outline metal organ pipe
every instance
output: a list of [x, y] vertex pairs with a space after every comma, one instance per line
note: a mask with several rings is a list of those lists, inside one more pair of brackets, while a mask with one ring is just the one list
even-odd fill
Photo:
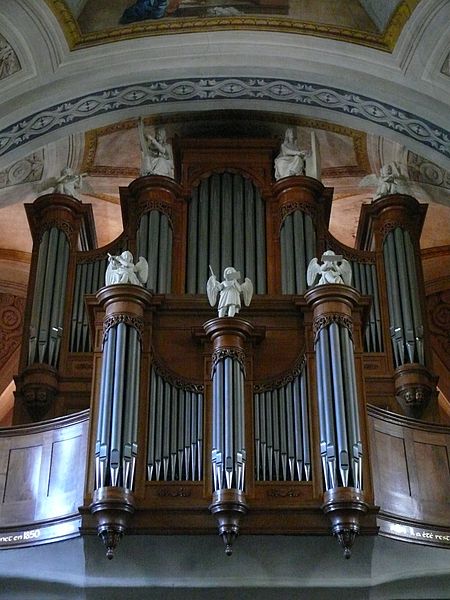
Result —
[[358, 301], [359, 293], [346, 285], [334, 285], [318, 285], [307, 292], [306, 297], [307, 303], [314, 303], [314, 319], [317, 384], [317, 396], [319, 419], [321, 454], [325, 487], [326, 491], [351, 487], [362, 491], [362, 459], [363, 453], [359, 413], [353, 340], [353, 325], [351, 317], [350, 306]]
[[[104, 335], [102, 355], [102, 366], [100, 384], [98, 418], [95, 451], [96, 490], [105, 486], [120, 487], [133, 490], [135, 477], [135, 465], [138, 448], [138, 420], [140, 385], [140, 368], [141, 344], [139, 332], [134, 326], [127, 324], [118, 317], [117, 322], [109, 323]], [[149, 453], [153, 454], [153, 449], [149, 449]]]
[[306, 289], [306, 277], [307, 267], [311, 259], [315, 256], [316, 250], [316, 237], [314, 225], [309, 214], [304, 213], [299, 210], [295, 210], [284, 218], [280, 232], [281, 254], [281, 267], [282, 293], [287, 294], [303, 294]]
[[424, 364], [423, 338], [423, 323], [418, 292], [418, 278], [415, 263], [414, 249], [409, 232], [404, 230], [400, 227], [396, 227], [393, 231], [389, 231], [384, 241], [383, 248], [384, 264], [388, 289], [387, 291], [390, 323], [390, 330], [394, 354], [395, 366], [398, 367], [406, 363], [415, 363]]
[[280, 387], [263, 391], [255, 391], [254, 402], [256, 473], [256, 479], [263, 481], [308, 481], [310, 477], [310, 445], [306, 371], [303, 362], [299, 372]]
[[29, 366], [35, 362], [46, 363], [53, 367], [58, 367], [60, 343], [62, 333], [63, 315], [63, 310], [66, 294], [66, 284], [69, 255], [69, 243], [65, 233], [55, 226], [43, 233], [39, 248], [35, 287], [30, 325], [28, 360]]
[[[147, 477], [149, 481], [195, 481], [201, 479], [203, 470], [202, 459], [203, 417], [203, 392], [198, 391], [201, 386], [186, 383], [185, 387], [181, 387], [180, 382], [174, 383], [158, 368], [154, 365], [151, 371], [149, 399], [149, 418], [148, 429], [149, 433], [147, 463]], [[213, 433], [213, 447], [215, 442]]]
[[154, 208], [141, 216], [137, 233], [137, 256], [143, 256], [147, 260], [149, 267], [149, 271], [146, 288], [152, 290], [156, 293], [170, 293], [171, 289], [172, 249], [172, 229], [167, 215]]
[[209, 264], [217, 275], [221, 274], [225, 268], [232, 265], [243, 273], [253, 281], [256, 294], [266, 294], [265, 206], [259, 191], [251, 181], [240, 175], [227, 173], [213, 175], [206, 180], [201, 181], [198, 187], [192, 193], [189, 206], [186, 289], [187, 293], [195, 294], [204, 293], [204, 285], [209, 276]]

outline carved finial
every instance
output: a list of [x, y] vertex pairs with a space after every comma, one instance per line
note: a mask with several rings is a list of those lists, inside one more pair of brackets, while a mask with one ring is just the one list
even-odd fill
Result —
[[356, 530], [348, 528], [343, 528], [335, 533], [336, 538], [343, 549], [344, 559], [350, 559], [352, 554], [352, 550], [351, 549], [354, 543], [357, 534]]
[[106, 558], [109, 560], [113, 559], [115, 551], [122, 536], [122, 532], [119, 532], [112, 528], [106, 528], [99, 532], [99, 537], [100, 537], [106, 549]]

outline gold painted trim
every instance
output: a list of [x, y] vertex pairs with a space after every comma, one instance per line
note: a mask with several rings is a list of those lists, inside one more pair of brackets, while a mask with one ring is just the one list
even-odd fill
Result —
[[383, 34], [383, 40], [389, 51], [393, 51], [403, 28], [417, 6], [421, 0], [403, 0], [397, 7], [392, 15], [388, 24]]
[[215, 17], [196, 17], [164, 19], [156, 21], [145, 21], [126, 26], [116, 27], [98, 32], [83, 33], [75, 19], [63, 0], [45, 0], [60, 24], [71, 50], [107, 43], [149, 36], [232, 30], [245, 30], [268, 31], [312, 36], [356, 44], [388, 52], [392, 51], [405, 24], [420, 0], [402, 0], [395, 10], [386, 29], [382, 34], [366, 32], [329, 25], [301, 21], [287, 17], [261, 16]]

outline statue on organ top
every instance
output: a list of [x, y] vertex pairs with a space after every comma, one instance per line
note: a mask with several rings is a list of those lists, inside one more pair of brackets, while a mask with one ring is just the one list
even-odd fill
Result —
[[[307, 282], [309, 286], [329, 284], [344, 284], [350, 286], [352, 277], [351, 264], [341, 255], [336, 255], [332, 250], [326, 250], [321, 258], [323, 264], [319, 265], [317, 258], [313, 258], [308, 265], [307, 274]], [[315, 284], [317, 277], [319, 277], [319, 281]]]
[[141, 156], [142, 160], [141, 167], [141, 175], [161, 175], [174, 179], [174, 167], [173, 154], [171, 144], [167, 142], [165, 129], [162, 127], [156, 128], [154, 136], [145, 131], [143, 120], [141, 117], [138, 124], [138, 128], [141, 151]]
[[224, 280], [220, 283], [216, 278], [210, 266], [211, 275], [207, 283], [207, 295], [211, 306], [215, 306], [217, 299], [219, 293], [218, 317], [232, 317], [239, 313], [241, 306], [241, 295], [243, 296], [245, 305], [249, 307], [253, 294], [253, 284], [249, 278], [245, 278], [245, 282], [241, 284], [237, 281], [241, 278], [241, 274], [232, 267], [225, 268], [224, 273]]
[[109, 263], [105, 275], [105, 285], [128, 284], [142, 286], [146, 283], [148, 276], [148, 264], [145, 258], [141, 257], [136, 265], [134, 265], [132, 252], [124, 251], [118, 256], [113, 256], [108, 254]]

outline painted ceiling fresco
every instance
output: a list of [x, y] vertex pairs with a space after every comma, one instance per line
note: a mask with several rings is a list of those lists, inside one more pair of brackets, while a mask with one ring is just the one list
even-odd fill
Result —
[[288, 17], [306, 22], [340, 27], [372, 33], [377, 32], [377, 27], [358, 0], [324, 0], [319, 3], [308, 0], [138, 0], [134, 2], [127, 0], [88, 0], [85, 5], [78, 19], [81, 30], [86, 33], [136, 22], [191, 17], [236, 17], [248, 15], [268, 15]]

